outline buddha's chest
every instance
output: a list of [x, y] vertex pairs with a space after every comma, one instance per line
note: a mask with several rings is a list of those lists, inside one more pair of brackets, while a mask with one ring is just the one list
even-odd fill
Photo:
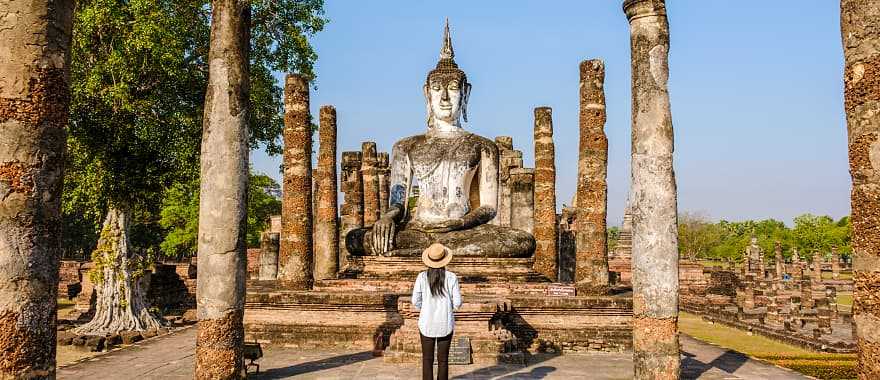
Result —
[[429, 182], [463, 182], [469, 180], [480, 163], [480, 146], [469, 139], [427, 139], [424, 143], [413, 147], [409, 153], [409, 157], [413, 173], [420, 183]]

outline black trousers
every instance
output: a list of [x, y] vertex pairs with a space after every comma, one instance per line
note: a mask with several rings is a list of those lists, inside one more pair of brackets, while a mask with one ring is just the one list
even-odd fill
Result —
[[437, 349], [438, 375], [437, 380], [448, 380], [448, 359], [450, 346], [452, 337], [452, 333], [444, 337], [436, 338], [426, 337], [420, 333], [422, 352], [422, 380], [434, 380], [433, 375], [434, 350], [436, 343]]

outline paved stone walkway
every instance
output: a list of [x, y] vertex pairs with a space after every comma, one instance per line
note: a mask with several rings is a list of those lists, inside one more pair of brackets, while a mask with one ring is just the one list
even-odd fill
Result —
[[[196, 331], [193, 327], [99, 356], [59, 369], [57, 378], [66, 380], [83, 379], [191, 379]], [[260, 360], [261, 372], [248, 377], [256, 379], [414, 379], [420, 377], [419, 365], [394, 365], [384, 363], [381, 358], [373, 358], [370, 352], [299, 350], [291, 348], [272, 348], [265, 350], [265, 357]], [[632, 377], [631, 353], [598, 353], [586, 355], [536, 355], [531, 358], [529, 365], [485, 365], [451, 366], [450, 377], [458, 379], [628, 379]], [[750, 359], [741, 354], [704, 343], [682, 335], [683, 359], [682, 379], [808, 379], [791, 371]]]

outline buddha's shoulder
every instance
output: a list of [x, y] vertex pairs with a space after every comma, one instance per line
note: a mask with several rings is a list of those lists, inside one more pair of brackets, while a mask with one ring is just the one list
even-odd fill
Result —
[[467, 132], [466, 134], [466, 138], [476, 144], [483, 146], [487, 148], [496, 149], [497, 151], [497, 146], [494, 141], [482, 136], [473, 133]]
[[427, 140], [427, 136], [424, 134], [418, 134], [420, 135], [415, 135], [403, 138], [394, 143], [394, 148], [403, 150], [408, 151], [412, 146], [417, 145], [423, 143]]

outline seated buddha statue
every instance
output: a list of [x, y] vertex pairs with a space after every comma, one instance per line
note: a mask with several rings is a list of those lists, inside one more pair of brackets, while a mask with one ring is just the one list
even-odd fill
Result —
[[[498, 149], [493, 141], [463, 130], [460, 119], [467, 121], [467, 103], [471, 88], [463, 71], [456, 65], [447, 22], [439, 62], [428, 75], [423, 89], [428, 112], [426, 133], [400, 139], [392, 148], [391, 162], [389, 208], [372, 227], [353, 230], [346, 237], [346, 246], [352, 255], [414, 256], [434, 243], [440, 243], [452, 250], [455, 256], [472, 257], [531, 257], [535, 248], [535, 238], [528, 232], [490, 224], [496, 215], [499, 181]], [[412, 193], [414, 179], [419, 184], [420, 194], [413, 215], [408, 215], [407, 201]]]

